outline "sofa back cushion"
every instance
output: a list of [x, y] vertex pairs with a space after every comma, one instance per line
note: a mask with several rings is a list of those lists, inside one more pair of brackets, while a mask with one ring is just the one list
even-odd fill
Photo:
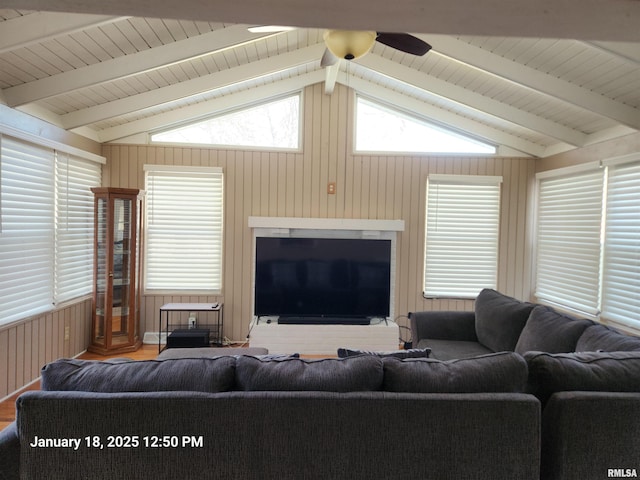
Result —
[[562, 353], [575, 351], [578, 339], [589, 326], [594, 324], [589, 320], [576, 318], [559, 312], [547, 306], [538, 305], [533, 309], [516, 345], [515, 351], [522, 354], [528, 351], [537, 351], [553, 353]]
[[553, 354], [541, 352], [529, 352], [524, 355], [529, 368], [528, 392], [535, 395], [544, 403], [554, 392], [568, 391], [636, 392], [640, 392], [640, 352], [586, 352]]
[[381, 390], [383, 375], [382, 359], [376, 356], [363, 355], [339, 359], [332, 358], [318, 360], [294, 358], [278, 359], [266, 359], [248, 356], [241, 356], [237, 358], [236, 371], [236, 384], [240, 390], [249, 391], [317, 391], [340, 392], [373, 391]]
[[433, 359], [408, 359], [384, 358], [384, 377], [383, 390], [397, 392], [424, 393], [482, 393], [486, 392], [505, 393], [513, 393], [524, 392], [527, 380], [527, 364], [521, 356], [513, 352], [500, 352], [469, 358], [444, 361]]
[[520, 335], [534, 306], [530, 303], [523, 302], [490, 289], [483, 289], [475, 300], [475, 322], [476, 334], [479, 342], [494, 352], [505, 351], [514, 351]]
[[577, 342], [575, 351], [579, 352], [586, 351], [640, 351], [640, 338], [624, 334], [603, 325], [594, 325], [587, 328], [580, 337]]
[[126, 392], [173, 391], [196, 391], [212, 393], [234, 390], [235, 359], [232, 355], [214, 358], [193, 358], [137, 361], [127, 359], [99, 361], [67, 359], [61, 359], [45, 365], [42, 370], [42, 390], [103, 392], [104, 393]]

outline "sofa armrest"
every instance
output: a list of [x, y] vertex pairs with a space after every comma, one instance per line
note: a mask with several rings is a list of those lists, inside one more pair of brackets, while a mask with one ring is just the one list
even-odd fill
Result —
[[424, 311], [409, 313], [413, 344], [416, 345], [423, 339], [455, 340], [460, 341], [478, 341], [475, 326], [475, 313], [472, 311]]
[[544, 409], [542, 420], [542, 449], [541, 478], [545, 480], [585, 480], [606, 478], [610, 469], [639, 469], [640, 460], [640, 393], [596, 392], [559, 392], [552, 395]]
[[19, 480], [20, 455], [20, 445], [16, 423], [15, 421], [0, 432], [0, 479], [5, 480]]

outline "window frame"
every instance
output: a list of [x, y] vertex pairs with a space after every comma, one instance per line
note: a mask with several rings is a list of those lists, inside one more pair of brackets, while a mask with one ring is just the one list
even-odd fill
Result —
[[[640, 153], [634, 161], [618, 163], [613, 161], [607, 164], [608, 172], [606, 183], [607, 194], [606, 203], [606, 220], [602, 223], [605, 227], [601, 278], [602, 284], [601, 303], [602, 317], [611, 322], [640, 330], [640, 295], [636, 295], [640, 290], [640, 190], [636, 182], [640, 180]], [[620, 291], [613, 292], [611, 286], [620, 286], [626, 295], [620, 295]], [[623, 232], [619, 227], [629, 225], [629, 220], [636, 222]], [[635, 266], [635, 270], [628, 267]]]
[[[173, 125], [169, 128], [161, 129], [151, 132], [147, 136], [147, 140], [149, 144], [158, 145], [178, 145], [182, 147], [193, 146], [202, 147], [204, 146], [219, 149], [227, 149], [255, 151], [269, 151], [294, 153], [303, 151], [303, 121], [304, 115], [303, 111], [304, 99], [304, 95], [303, 91], [297, 91], [274, 97], [268, 99], [249, 103], [239, 106], [235, 105], [231, 108], [222, 110], [199, 118], [195, 121], [191, 121]], [[249, 145], [219, 143], [197, 142], [186, 142], [154, 140], [153, 136], [192, 126], [212, 120], [221, 118], [258, 107], [293, 97], [298, 97], [298, 112], [297, 127], [298, 131], [296, 147], [253, 146]]]
[[[453, 175], [431, 174], [427, 180], [425, 200], [424, 252], [423, 261], [423, 296], [430, 299], [439, 298], [474, 299], [482, 288], [497, 288], [498, 278], [500, 224], [502, 193], [502, 177], [481, 175]], [[477, 267], [476, 281], [470, 280], [468, 259], [460, 262], [462, 250], [468, 253], [469, 249], [474, 250], [472, 255], [466, 254], [471, 258], [476, 258], [478, 252], [482, 253], [482, 262]], [[456, 226], [461, 223], [461, 215], [469, 241], [465, 244], [459, 243], [453, 252], [449, 247], [452, 237], [460, 238]], [[432, 227], [434, 222], [438, 223], [442, 221], [440, 208], [444, 206], [449, 209], [449, 215], [444, 217], [444, 232], [436, 238], [437, 244], [432, 243], [434, 234]], [[469, 217], [469, 209], [492, 206], [495, 208], [485, 213], [493, 222], [490, 229], [477, 216], [479, 210], [474, 211]], [[434, 263], [438, 266], [429, 280], [430, 268]], [[459, 264], [460, 268], [450, 268], [451, 262]], [[429, 218], [435, 209], [436, 218]], [[444, 200], [440, 200], [440, 194], [445, 194]], [[474, 225], [473, 229], [469, 231], [469, 225]], [[429, 203], [435, 200], [436, 206]], [[457, 286], [452, 288], [455, 280]], [[449, 190], [441, 191], [443, 187]], [[484, 204], [478, 201], [484, 199]]]
[[[534, 294], [538, 299], [551, 305], [558, 306], [592, 317], [599, 315], [599, 275], [602, 253], [601, 244], [603, 205], [603, 190], [604, 170], [594, 165], [551, 173], [538, 174], [537, 182], [535, 253], [536, 265], [536, 278]], [[554, 235], [542, 238], [540, 236], [553, 231]], [[594, 198], [593, 189], [597, 189], [598, 196]], [[584, 258], [578, 269], [576, 262]]]
[[[607, 324], [611, 324], [616, 327], [636, 334], [640, 334], [640, 321], [621, 319], [607, 313], [606, 306], [608, 291], [607, 283], [605, 278], [607, 274], [608, 239], [610, 236], [609, 223], [611, 219], [609, 214], [611, 198], [609, 192], [612, 174], [617, 168], [629, 166], [638, 168], [640, 164], [640, 153], [612, 158], [597, 162], [590, 162], [576, 166], [542, 172], [536, 175], [536, 209], [539, 209], [540, 197], [540, 181], [549, 178], [565, 177], [569, 178], [589, 171], [593, 172], [598, 171], [602, 172], [602, 193], [601, 197], [602, 207], [600, 219], [600, 250], [598, 262], [599, 268], [597, 274], [598, 287], [597, 296], [597, 307], [593, 313], [581, 306], [577, 307], [544, 299], [538, 299], [541, 303], [545, 303], [564, 310]], [[539, 279], [537, 261], [534, 272], [536, 292], [537, 292]], [[539, 231], [539, 225], [536, 219], [535, 230], [535, 238], [538, 239]], [[640, 228], [640, 219], [638, 219], [633, 228]], [[634, 272], [636, 279], [640, 276], [640, 272]], [[536, 246], [535, 258], [539, 257]], [[635, 303], [634, 308], [638, 309], [639, 305]], [[637, 188], [634, 184], [634, 193]]]
[[[451, 156], [469, 155], [480, 156], [495, 156], [498, 151], [498, 146], [486, 140], [477, 137], [469, 133], [445, 126], [437, 122], [385, 103], [357, 93], [353, 101], [355, 113], [353, 123], [353, 153], [357, 155], [368, 155], [372, 154], [393, 155], [428, 155]], [[467, 150], [443, 151], [428, 149], [423, 150], [419, 149], [414, 150], [408, 149], [362, 149], [358, 147], [359, 115], [359, 111], [360, 101], [371, 107], [422, 126], [427, 129], [435, 131], [454, 138], [459, 138], [465, 142], [476, 143], [487, 148], [492, 148], [494, 152], [484, 152]]]
[[[64, 194], [63, 190], [72, 185], [61, 180], [61, 157], [72, 158], [74, 163], [88, 164], [99, 171], [97, 184], [89, 182], [80, 188], [86, 190], [79, 194], [85, 198], [79, 203], [87, 203], [88, 198], [93, 198], [90, 187], [100, 185], [104, 158], [99, 156], [9, 128], [3, 126], [0, 130], [0, 233], [6, 219], [3, 210], [6, 206], [3, 201], [5, 187], [9, 188], [3, 175], [3, 163], [7, 161], [5, 149], [6, 144], [15, 144], [14, 149], [25, 149], [24, 154], [29, 155], [28, 151], [38, 151], [46, 156], [46, 174], [38, 184], [23, 187], [30, 191], [29, 198], [33, 197], [33, 187], [46, 192], [47, 201], [35, 210], [31, 209], [32, 214], [46, 219], [46, 232], [43, 237], [49, 245], [46, 250], [46, 272], [42, 272], [42, 288], [43, 294], [32, 302], [30, 307], [25, 307], [26, 291], [33, 291], [25, 282], [19, 283], [20, 276], [11, 275], [21, 287], [20, 294], [21, 307], [19, 313], [10, 313], [9, 308], [2, 307], [0, 326], [12, 324], [37, 315], [41, 315], [54, 310], [64, 304], [68, 304], [90, 295], [93, 290], [93, 230], [94, 226], [93, 211], [93, 203], [91, 199], [91, 212], [85, 224], [73, 232], [82, 238], [78, 244], [74, 238], [73, 244], [83, 249], [82, 256], [90, 259], [90, 275], [84, 277], [84, 282], [65, 282], [65, 286], [58, 274], [69, 266], [66, 262], [74, 262], [77, 257], [73, 251], [71, 256], [62, 254], [61, 239], [58, 234], [61, 228], [60, 209]], [[26, 185], [34, 182], [31, 173], [25, 173]], [[75, 204], [78, 194], [78, 183], [73, 180]], [[25, 161], [19, 162], [23, 168], [29, 166]], [[85, 178], [96, 178], [92, 175], [79, 175]], [[21, 246], [26, 242], [21, 234]], [[23, 207], [14, 203], [14, 209]]]
[[[55, 209], [56, 213], [55, 236], [55, 261], [54, 304], [58, 305], [93, 293], [94, 243], [94, 209], [95, 197], [90, 188], [101, 186], [102, 176], [101, 165], [74, 155], [56, 151], [55, 156], [56, 168]], [[74, 214], [72, 218], [71, 233], [67, 234], [65, 228], [69, 227], [70, 212]], [[65, 159], [66, 164], [63, 168], [61, 157]]]
[[[194, 167], [148, 164], [143, 166], [145, 174], [145, 233], [144, 244], [143, 289], [145, 294], [156, 295], [176, 294], [185, 295], [218, 295], [222, 293], [223, 284], [224, 236], [224, 176], [222, 167]], [[155, 237], [154, 228], [165, 228], [173, 222], [183, 222], [183, 228], [201, 229], [202, 225], [201, 221], [203, 210], [207, 208], [206, 198], [195, 205], [189, 203], [188, 216], [184, 211], [176, 213], [174, 217], [154, 218], [156, 208], [161, 208], [162, 203], [155, 204], [154, 202], [173, 202], [184, 194], [186, 187], [194, 188], [200, 194], [207, 188], [203, 183], [205, 179], [217, 181], [211, 187], [220, 197], [211, 201], [212, 214], [218, 213], [219, 217], [211, 219], [217, 227], [210, 225], [210, 234], [215, 235], [213, 257], [218, 259], [208, 265], [215, 270], [206, 274], [206, 260], [189, 258], [188, 252], [192, 252], [199, 248], [203, 248], [203, 243], [193, 244], [183, 258], [179, 268], [163, 259], [163, 251], [170, 247], [162, 241], [162, 233]], [[164, 186], [172, 185], [173, 191], [158, 197], [153, 184], [154, 179], [159, 179]], [[205, 280], [208, 274], [213, 282], [211, 287], [188, 285], [187, 278]], [[171, 272], [181, 275], [178, 286], [170, 284], [166, 277]], [[201, 233], [193, 230], [180, 230], [184, 234], [193, 231], [194, 237], [186, 237], [187, 241], [191, 241], [195, 238], [201, 238]], [[155, 263], [154, 255], [149, 249], [157, 249], [160, 260]], [[157, 269], [158, 275], [154, 278], [149, 269]], [[180, 185], [178, 178], [188, 182]], [[195, 184], [187, 185], [190, 178]], [[170, 238], [176, 234], [168, 234]], [[186, 285], [182, 289], [179, 285]], [[188, 271], [184, 268], [193, 269]]]

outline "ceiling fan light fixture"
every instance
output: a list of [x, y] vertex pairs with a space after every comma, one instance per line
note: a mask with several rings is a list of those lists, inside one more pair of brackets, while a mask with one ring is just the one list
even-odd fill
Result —
[[369, 52], [374, 45], [377, 35], [376, 31], [357, 31], [335, 30], [329, 30], [324, 33], [324, 40], [327, 47], [336, 58], [351, 60], [359, 58]]

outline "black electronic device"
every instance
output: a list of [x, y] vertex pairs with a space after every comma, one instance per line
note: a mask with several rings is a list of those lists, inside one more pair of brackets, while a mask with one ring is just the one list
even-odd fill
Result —
[[278, 324], [295, 325], [370, 325], [370, 319], [367, 317], [355, 316], [349, 317], [327, 316], [303, 316], [296, 315], [294, 316], [280, 316], [278, 320]]
[[177, 329], [172, 331], [167, 338], [167, 348], [191, 348], [206, 347], [210, 346], [210, 329], [196, 329]]
[[367, 318], [378, 317], [384, 318], [390, 315], [392, 240], [384, 239], [312, 238], [256, 237], [255, 293], [255, 316], [264, 316], [325, 318], [324, 323], [329, 323], [331, 318], [344, 319], [350, 317], [365, 323]]

